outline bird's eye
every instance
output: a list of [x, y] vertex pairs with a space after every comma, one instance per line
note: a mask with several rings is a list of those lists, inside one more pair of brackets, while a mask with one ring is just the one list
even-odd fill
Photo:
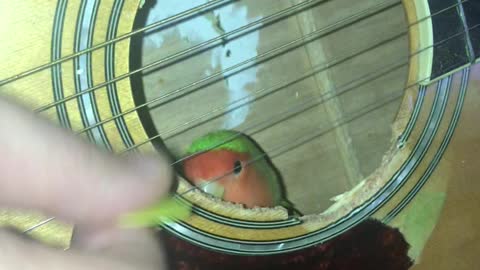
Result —
[[237, 160], [237, 161], [234, 162], [234, 167], [233, 171], [235, 175], [237, 175], [241, 172], [243, 168], [242, 169], [242, 164], [241, 162]]

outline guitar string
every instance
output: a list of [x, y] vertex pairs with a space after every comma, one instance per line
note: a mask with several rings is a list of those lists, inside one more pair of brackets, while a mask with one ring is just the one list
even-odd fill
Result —
[[108, 85], [127, 78], [140, 72], [154, 68], [157, 68], [161, 65], [168, 65], [175, 60], [180, 59], [186, 59], [190, 56], [200, 53], [211, 47], [214, 47], [220, 45], [230, 39], [235, 39], [230, 37], [235, 35], [240, 36], [250, 32], [256, 29], [255, 27], [260, 28], [269, 25], [270, 23], [288, 16], [295, 12], [317, 4], [331, 0], [308, 0], [271, 15], [242, 26], [231, 31], [215, 37], [206, 41], [197, 44], [193, 46], [160, 59], [145, 65], [142, 67], [128, 72], [106, 81], [64, 98], [41, 107], [34, 111], [39, 112], [44, 111], [57, 105], [73, 99], [81, 95], [90, 93], [91, 92], [104, 87]]
[[[367, 52], [394, 40], [404, 35], [404, 33], [397, 34], [398, 35], [382, 41], [366, 49], [361, 50], [339, 59], [334, 60], [324, 64], [313, 67], [313, 69], [292, 80], [285, 80], [284, 82], [278, 83], [271, 87], [259, 89], [251, 94], [233, 101], [225, 105], [217, 107], [197, 117], [156, 135], [144, 141], [129, 147], [119, 152], [121, 154], [130, 151], [156, 139], [161, 138], [165, 141], [174, 137], [178, 134], [182, 133], [191, 128], [191, 124], [199, 121], [214, 113], [222, 110], [223, 109], [229, 109], [228, 111], [224, 111], [222, 115], [239, 108], [239, 107], [247, 105], [255, 101], [260, 98], [256, 98], [231, 109], [231, 106], [243, 100], [251, 99], [252, 97], [265, 92], [261, 97], [275, 92], [279, 89], [295, 83], [315, 74], [342, 63], [359, 55]], [[465, 33], [467, 31], [460, 31], [462, 32], [456, 33], [449, 37], [434, 44], [418, 50], [408, 56], [409, 59], [429, 49], [442, 44], [453, 38]], [[179, 132], [175, 135], [168, 135], [178, 130], [185, 126], [184, 130]], [[217, 115], [201, 122], [203, 123], [219, 116]], [[469, 32], [479, 26], [477, 25], [468, 29]], [[331, 94], [331, 91], [328, 91], [322, 95], [327, 95]], [[398, 62], [404, 60], [403, 56], [402, 58], [398, 59]], [[382, 70], [387, 67], [383, 67], [378, 70]], [[344, 93], [340, 93], [336, 96], [343, 94]], [[200, 124], [196, 124], [197, 127]]]
[[301, 37], [254, 57], [235, 64], [227, 68], [209, 75], [199, 80], [192, 82], [161, 95], [141, 104], [137, 105], [122, 112], [102, 120], [94, 124], [88, 126], [80, 130], [76, 131], [76, 134], [80, 134], [114, 120], [128, 114], [133, 113], [140, 109], [152, 104], [157, 104], [160, 102], [166, 103], [170, 101], [175, 100], [178, 95], [185, 95], [193, 92], [199, 89], [198, 85], [208, 84], [217, 79], [222, 80], [227, 73], [235, 71], [236, 72], [241, 68], [247, 64], [257, 64], [259, 60], [262, 62], [275, 57], [285, 52], [287, 52], [294, 46], [302, 46], [302, 43], [305, 39], [312, 40], [324, 35], [324, 32], [329, 29], [323, 28], [310, 33], [305, 36]]
[[[183, 161], [194, 157], [200, 154], [205, 152], [210, 151], [228, 142], [237, 138], [242, 135], [235, 135], [209, 148], [204, 151], [195, 154], [187, 155], [177, 160], [171, 164], [172, 166], [177, 164]], [[331, 91], [332, 93], [337, 92], [338, 94], [332, 96], [325, 101], [321, 96], [314, 101], [314, 106], [316, 106], [324, 103], [324, 102], [334, 98], [355, 88], [355, 86], [351, 87], [346, 87], [346, 89], [338, 91], [334, 90]], [[415, 82], [398, 90], [403, 91], [415, 86], [421, 83], [430, 79], [430, 76]], [[348, 85], [352, 84], [357, 81], [366, 80], [364, 81], [368, 83], [372, 80], [364, 76], [371, 75], [371, 73], [367, 73], [369, 74], [364, 75], [359, 78], [346, 84]], [[402, 64], [393, 65], [394, 68], [398, 68], [404, 65], [408, 65], [408, 60]], [[480, 23], [468, 29], [470, 30], [474, 29], [480, 26]], [[304, 102], [300, 105], [312, 103], [312, 100]], [[458, 64], [456, 62], [448, 67], [449, 68], [453, 67]], [[288, 112], [292, 107], [285, 111]], [[375, 75], [373, 79], [376, 79]], [[454, 34], [457, 35], [459, 34]], [[472, 64], [467, 64], [470, 65]]]
[[[252, 158], [247, 161], [245, 166], [248, 166], [257, 161], [263, 158], [269, 157], [274, 158], [301, 145], [309, 142], [321, 135], [327, 133], [340, 126], [350, 122], [390, 103], [404, 96], [403, 91], [416, 86], [421, 83], [429, 80], [430, 76], [426, 77], [408, 85], [405, 87], [399, 88], [395, 95], [390, 95], [381, 102], [380, 103], [376, 102], [371, 103], [365, 107], [363, 107], [346, 120], [342, 122], [341, 119], [337, 120], [337, 124], [333, 125], [326, 130], [320, 131], [304, 137], [308, 137], [297, 141], [299, 142], [287, 144], [283, 146], [277, 147], [270, 152], [272, 153], [263, 153]], [[232, 135], [204, 151], [184, 157], [172, 163], [171, 166], [172, 166], [184, 160], [212, 150], [241, 136], [241, 134], [235, 134], [237, 135]], [[211, 179], [203, 186], [206, 186], [227, 176], [234, 173], [236, 167], [226, 173], [217, 177]], [[194, 190], [199, 190], [197, 186], [193, 186], [182, 193], [175, 193], [179, 196], [182, 196]], [[301, 111], [307, 110], [318, 105], [318, 102], [324, 101], [320, 98], [320, 100], [309, 105], [300, 110]], [[453, 64], [448, 66], [447, 68], [452, 68], [457, 64]], [[366, 83], [373, 81], [367, 79]], [[359, 85], [350, 87], [354, 88]], [[305, 102], [309, 104], [313, 102]], [[480, 26], [479, 23], [476, 27]], [[362, 80], [361, 78], [357, 80]], [[283, 120], [277, 122], [282, 122]]]
[[[231, 2], [241, 1], [239, 0], [213, 0], [206, 3], [187, 10], [172, 16], [153, 23], [144, 27], [138, 29], [121, 35], [93, 46], [63, 57], [54, 61], [47, 63], [25, 71], [0, 81], [0, 86], [2, 86], [20, 79], [29, 76], [46, 69], [87, 53], [100, 49], [133, 36], [146, 31], [164, 27], [171, 23], [178, 21], [183, 21], [190, 17], [194, 17]], [[420, 22], [441, 13], [454, 8], [470, 0], [461, 0], [459, 3], [446, 7], [418, 21]]]
[[58, 64], [62, 63], [82, 55], [105, 47], [109, 45], [123, 40], [146, 31], [164, 27], [173, 22], [178, 21], [182, 21], [189, 17], [194, 17], [210, 10], [217, 6], [221, 6], [231, 2], [240, 1], [238, 0], [213, 0], [201, 5], [200, 5], [169, 17], [158, 21], [134, 31], [126, 33], [93, 46], [63, 57], [56, 60], [25, 71], [0, 81], [0, 86], [4, 85], [34, 74]]
[[[313, 39], [318, 37], [314, 36], [318, 34], [323, 35], [323, 32], [337, 26], [336, 23], [325, 28], [320, 29], [309, 34], [264, 53], [256, 57], [248, 59], [240, 63], [238, 63], [222, 71], [210, 75], [201, 79], [162, 95], [142, 104], [136, 106], [125, 111], [102, 120], [92, 125], [86, 127], [76, 132], [77, 135], [87, 131], [119, 118], [130, 113], [132, 113], [146, 106], [157, 103], [174, 95], [184, 95], [192, 92], [198, 90], [198, 87], [186, 93], [183, 92], [202, 83], [207, 83], [218, 77], [223, 78], [222, 76], [228, 72], [235, 70], [247, 64], [257, 61], [259, 59], [273, 57], [269, 55], [280, 51], [281, 54], [285, 50], [291, 48], [289, 47], [307, 39]], [[352, 19], [369, 12], [372, 9], [368, 9], [347, 18], [338, 23], [344, 25], [346, 20], [348, 24]], [[163, 102], [166, 102], [176, 99], [172, 98], [172, 99]], [[385, 8], [383, 5], [377, 5], [379, 6]]]
[[[324, 131], [320, 131], [309, 136], [307, 139], [299, 140], [301, 142], [292, 143], [285, 146], [283, 151], [277, 151], [277, 153], [270, 153], [272, 159], [302, 144], [305, 144], [319, 136], [328, 132], [339, 126], [343, 125], [376, 109], [397, 99], [403, 97], [403, 94], [393, 95], [385, 102], [381, 102], [379, 106], [377, 102], [371, 104], [366, 107], [362, 107], [362, 110], [370, 106], [377, 105], [376, 107], [367, 110], [359, 115], [353, 114], [353, 117], [346, 121], [342, 122], [338, 121], [339, 123], [330, 127], [330, 128]], [[237, 134], [226, 139], [204, 151], [181, 158], [170, 164], [172, 166], [184, 160], [213, 149], [237, 138], [241, 135]], [[49, 218], [25, 230], [24, 233], [28, 233], [55, 220], [55, 217], [49, 217]], [[268, 157], [269, 153], [263, 153], [245, 162], [244, 166], [249, 166], [255, 162], [263, 158]], [[421, 83], [430, 79], [430, 76], [428, 76], [402, 88], [398, 92], [404, 91]], [[234, 172], [236, 168], [233, 169], [224, 174], [209, 180], [205, 186], [215, 182]], [[181, 197], [195, 190], [200, 190], [195, 185], [185, 191], [180, 193], [175, 192], [175, 195]], [[468, 29], [470, 31], [480, 25], [478, 24]], [[447, 67], [447, 69], [454, 67], [457, 64], [455, 63]], [[366, 82], [371, 82], [372, 80], [367, 79]], [[276, 148], [280, 149], [281, 147]]]
[[[127, 73], [123, 74], [108, 81], [104, 82], [58, 100], [42, 106], [34, 110], [37, 113], [53, 108], [57, 105], [65, 103], [80, 96], [93, 92], [106, 86], [126, 78], [139, 72], [164, 64], [166, 62], [170, 62], [179, 57], [183, 57], [187, 54], [193, 54], [197, 51], [205, 50], [202, 44], [206, 43], [210, 44], [222, 39], [225, 35], [233, 35], [234, 30], [218, 37], [204, 42], [169, 56], [153, 62], [143, 67]], [[240, 66], [248, 64], [255, 61], [259, 58], [263, 58], [287, 46], [291, 46], [293, 44], [285, 44], [283, 45], [256, 57], [249, 59], [237, 64], [235, 67], [230, 67], [230, 69], [240, 68]], [[321, 33], [328, 31], [341, 23], [346, 24], [345, 21], [349, 21], [363, 14], [357, 13], [316, 31], [315, 33]], [[373, 9], [387, 8], [391, 5], [401, 4], [401, 2], [396, 2], [390, 3], [386, 1], [370, 8], [359, 13], [365, 13]], [[458, 4], [430, 15], [410, 24], [407, 28], [409, 28], [419, 23], [439, 14], [444, 11], [458, 6]], [[223, 70], [200, 80], [200, 81], [211, 80], [213, 77], [218, 76], [227, 72], [227, 70]], [[163, 98], [167, 98], [167, 97], [177, 93], [187, 87], [185, 87], [180, 90], [178, 89], [172, 92]], [[189, 88], [199, 83], [199, 81], [189, 84]], [[291, 43], [299, 42], [299, 40], [288, 42]], [[157, 102], [159, 100], [151, 101], [151, 103]], [[310, 38], [314, 33], [310, 33]], [[341, 26], [337, 28], [343, 28]]]
[[[24, 232], [28, 232], [32, 230], [49, 222], [55, 219], [54, 217], [53, 217], [46, 220], [41, 223], [36, 225], [31, 228], [28, 229]], [[425, 78], [425, 79], [418, 81], [415, 85], [421, 82], [422, 81], [426, 80], [429, 78]], [[477, 25], [467, 30], [470, 31], [474, 28], [475, 28], [480, 25]], [[187, 190], [187, 191], [179, 195], [187, 194], [186, 193], [190, 191], [190, 190]], [[193, 190], [198, 189], [195, 187], [194, 186], [191, 190]], [[404, 89], [408, 89], [410, 87], [415, 86], [413, 85], [406, 88]], [[397, 96], [395, 99], [398, 98]], [[224, 177], [222, 176], [223, 177], [218, 177], [220, 178]], [[257, 157], [256, 161], [258, 159]], [[332, 128], [334, 128], [333, 126]], [[232, 171], [233, 173], [233, 170]]]
[[[139, 147], [158, 138], [162, 138], [164, 142], [190, 129], [194, 126], [197, 126], [220, 116], [219, 114], [208, 118], [207, 117], [217, 112], [224, 110], [220, 115], [224, 115], [243, 106], [247, 105], [254, 102], [259, 99], [276, 92], [280, 89], [290, 86], [316, 74], [346, 61], [363, 52], [357, 54], [353, 54], [338, 60], [331, 61], [322, 65], [318, 65], [311, 71], [305, 72], [300, 76], [291, 80], [285, 80], [267, 88], [264, 88], [257, 90], [246, 96], [233, 101], [225, 105], [217, 107], [197, 117], [158, 134], [144, 141], [129, 147], [119, 152], [119, 155]], [[330, 90], [322, 94], [322, 97], [330, 94], [335, 90]], [[244, 100], [248, 100], [247, 101], [232, 108], [232, 106]], [[385, 66], [377, 70], [383, 70], [388, 67]], [[173, 133], [181, 129], [183, 127], [184, 129], [174, 134]], [[363, 51], [367, 53], [368, 49]], [[199, 121], [200, 123], [194, 124]], [[202, 119], [206, 119], [201, 122]]]
[[[144, 107], [153, 103], [157, 103], [160, 99], [165, 98], [165, 96], [169, 95], [173, 92], [160, 96], [149, 101], [134, 107], [123, 112], [119, 114], [107, 118], [92, 125], [75, 132], [76, 135], [79, 135], [87, 131], [92, 129], [106, 124], [107, 123], [126, 115], [134, 112]], [[409, 55], [408, 58], [411, 58], [423, 52], [424, 51], [444, 43], [451, 39], [461, 35], [468, 31], [475, 29], [478, 25], [472, 27], [468, 30], [464, 30], [454, 34], [444, 39], [426, 47], [419, 50]], [[371, 47], [374, 49], [386, 42], [388, 42], [401, 36], [407, 34], [407, 32], [402, 32], [397, 35], [380, 42]], [[185, 86], [177, 89], [185, 89], [192, 84]], [[174, 98], [163, 102], [165, 103], [176, 99]], [[345, 58], [341, 58], [339, 61], [338, 58], [335, 62], [342, 62], [341, 60]], [[368, 51], [361, 51], [362, 53], [366, 53]], [[199, 84], [199, 81], [196, 81], [195, 84]], [[355, 56], [350, 55], [346, 58]]]

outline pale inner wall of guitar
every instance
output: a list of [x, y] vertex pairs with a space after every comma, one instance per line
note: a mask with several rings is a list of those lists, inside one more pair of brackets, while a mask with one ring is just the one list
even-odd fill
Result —
[[[176, 155], [180, 155], [191, 140], [209, 131], [221, 128], [233, 128], [250, 134], [267, 152], [274, 154], [276, 150], [310, 134], [325, 131], [322, 135], [294, 149], [273, 158], [274, 163], [283, 176], [289, 198], [306, 214], [317, 213], [331, 206], [331, 198], [350, 189], [375, 170], [392, 141], [391, 125], [397, 113], [401, 99], [396, 100], [360, 117], [358, 111], [402, 92], [406, 82], [407, 66], [403, 67], [362, 85], [356, 85], [348, 92], [343, 93], [347, 84], [382, 69], [406, 60], [408, 56], [407, 36], [402, 36], [293, 84], [275, 91], [267, 96], [199, 125], [188, 124], [177, 129], [181, 125], [216, 108], [233, 108], [227, 104], [285, 81], [292, 81], [316, 67], [331, 63], [360, 51], [370, 48], [405, 31], [407, 26], [402, 6], [398, 5], [294, 49], [207, 86], [200, 86], [198, 90], [165, 103], [149, 107], [155, 125], [168, 148]], [[149, 72], [143, 78], [146, 99], [150, 100], [265, 52], [382, 2], [367, 0], [351, 2], [342, 0], [330, 2], [308, 9], [249, 34], [178, 62], [170, 66]], [[162, 58], [236, 28], [280, 11], [300, 1], [275, 1], [275, 5], [270, 1], [245, 1], [240, 4], [229, 5], [217, 11], [160, 31], [148, 33], [144, 39], [142, 57], [143, 64]], [[147, 21], [155, 21], [189, 8], [173, 5], [166, 1], [159, 1], [151, 10]], [[278, 119], [282, 112], [332, 93], [338, 96], [288, 119]], [[279, 121], [271, 126], [262, 123], [275, 121]], [[246, 99], [235, 105], [245, 103]]]

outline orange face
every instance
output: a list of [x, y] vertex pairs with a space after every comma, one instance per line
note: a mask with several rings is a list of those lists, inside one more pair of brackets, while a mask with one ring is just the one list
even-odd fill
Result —
[[[267, 181], [255, 168], [253, 163], [247, 164], [250, 158], [248, 154], [235, 153], [227, 150], [215, 150], [200, 154], [184, 161], [183, 165], [185, 175], [187, 179], [197, 186], [201, 186], [204, 181], [208, 182], [208, 185], [220, 185], [223, 189], [223, 193], [220, 197], [224, 200], [243, 204], [247, 207], [251, 208], [256, 206], [265, 207], [274, 207], [273, 197], [268, 187]], [[204, 189], [208, 192], [208, 188]]]

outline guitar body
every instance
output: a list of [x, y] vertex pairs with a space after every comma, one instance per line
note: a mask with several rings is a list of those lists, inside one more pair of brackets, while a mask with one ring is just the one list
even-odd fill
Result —
[[[273, 3], [250, 1], [239, 3], [215, 5], [200, 16], [192, 16], [127, 38], [128, 33], [191, 8], [160, 1], [141, 5], [139, 1], [79, 1], [4, 1], [0, 3], [0, 59], [5, 68], [0, 70], [0, 91], [87, 140], [113, 152], [168, 150], [174, 156], [179, 156], [192, 139], [212, 130], [226, 128], [241, 130], [250, 135], [262, 146], [282, 175], [288, 197], [304, 216], [291, 216], [281, 207], [258, 210], [216, 201], [197, 191], [179, 175], [178, 197], [195, 205], [193, 214], [188, 220], [164, 226], [165, 231], [188, 242], [223, 253], [265, 255], [298, 251], [332, 239], [369, 219], [375, 219], [399, 230], [411, 246], [408, 255], [418, 263], [414, 269], [442, 269], [448, 265], [460, 269], [472, 269], [475, 256], [480, 250], [477, 243], [479, 220], [474, 213], [480, 202], [479, 184], [475, 176], [479, 173], [480, 129], [476, 123], [480, 100], [480, 35], [478, 2], [410, 0], [385, 2], [373, 0], [349, 1], [277, 1]], [[4, 210], [0, 214], [0, 223], [13, 225], [52, 245], [69, 246], [71, 227], [43, 216]], [[243, 25], [251, 25], [249, 31], [226, 35]], [[222, 39], [206, 44], [219, 35], [226, 36]], [[95, 50], [79, 53], [93, 46]], [[115, 38], [116, 42], [100, 45]], [[206, 46], [193, 49], [198, 43]]]

